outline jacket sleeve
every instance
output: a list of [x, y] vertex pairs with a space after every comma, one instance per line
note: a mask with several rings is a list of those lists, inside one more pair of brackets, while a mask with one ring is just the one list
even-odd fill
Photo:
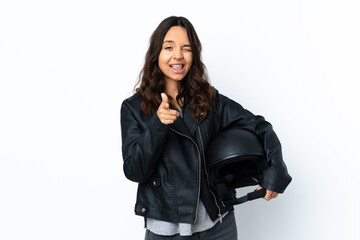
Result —
[[122, 103], [121, 110], [121, 127], [122, 141], [123, 169], [126, 177], [132, 181], [142, 183], [147, 181], [156, 168], [160, 159], [162, 150], [166, 142], [166, 139], [169, 127], [161, 122], [156, 113], [151, 118], [147, 125], [142, 127], [137, 119], [139, 116], [134, 113], [134, 107], [132, 107], [130, 101], [126, 100]]
[[283, 160], [280, 141], [273, 130], [272, 125], [261, 116], [252, 114], [251, 112], [243, 108], [241, 105], [225, 96], [220, 94], [215, 89], [215, 98], [217, 98], [216, 111], [221, 122], [221, 126], [223, 130], [231, 128], [243, 128], [257, 135], [264, 145], [268, 166], [262, 173], [260, 180], [260, 185], [265, 188], [282, 194], [292, 179], [288, 173], [287, 168]]

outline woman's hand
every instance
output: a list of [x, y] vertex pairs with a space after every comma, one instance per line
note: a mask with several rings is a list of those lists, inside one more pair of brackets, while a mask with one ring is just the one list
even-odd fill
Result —
[[[277, 197], [278, 195], [278, 193], [267, 189], [266, 191], [266, 195], [265, 195], [264, 199], [268, 201], [272, 199]], [[257, 189], [256, 190], [256, 191], [262, 189], [261, 185], [260, 187], [259, 185]]]
[[168, 97], [167, 96], [165, 93], [161, 93], [162, 101], [157, 111], [157, 114], [161, 122], [168, 125], [168, 124], [172, 124], [179, 116], [179, 112], [175, 110], [169, 109]]

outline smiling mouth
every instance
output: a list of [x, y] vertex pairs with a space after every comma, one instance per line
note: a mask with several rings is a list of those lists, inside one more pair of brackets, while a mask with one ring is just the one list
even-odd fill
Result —
[[182, 64], [178, 65], [170, 65], [171, 68], [175, 70], [180, 70], [184, 68], [184, 65], [180, 65]]

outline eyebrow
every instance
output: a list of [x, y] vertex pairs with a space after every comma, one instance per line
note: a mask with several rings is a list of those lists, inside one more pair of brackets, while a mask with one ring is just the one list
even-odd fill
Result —
[[[167, 40], [163, 42], [163, 44], [168, 43], [173, 43], [175, 42], [171, 40]], [[190, 46], [192, 45], [186, 44], [182, 47], [192, 47]]]

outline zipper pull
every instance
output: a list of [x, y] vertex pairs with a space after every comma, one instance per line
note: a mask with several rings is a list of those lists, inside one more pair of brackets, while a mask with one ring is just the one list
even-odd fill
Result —
[[220, 213], [218, 215], [220, 223], [221, 225], [222, 221], [222, 217]]

